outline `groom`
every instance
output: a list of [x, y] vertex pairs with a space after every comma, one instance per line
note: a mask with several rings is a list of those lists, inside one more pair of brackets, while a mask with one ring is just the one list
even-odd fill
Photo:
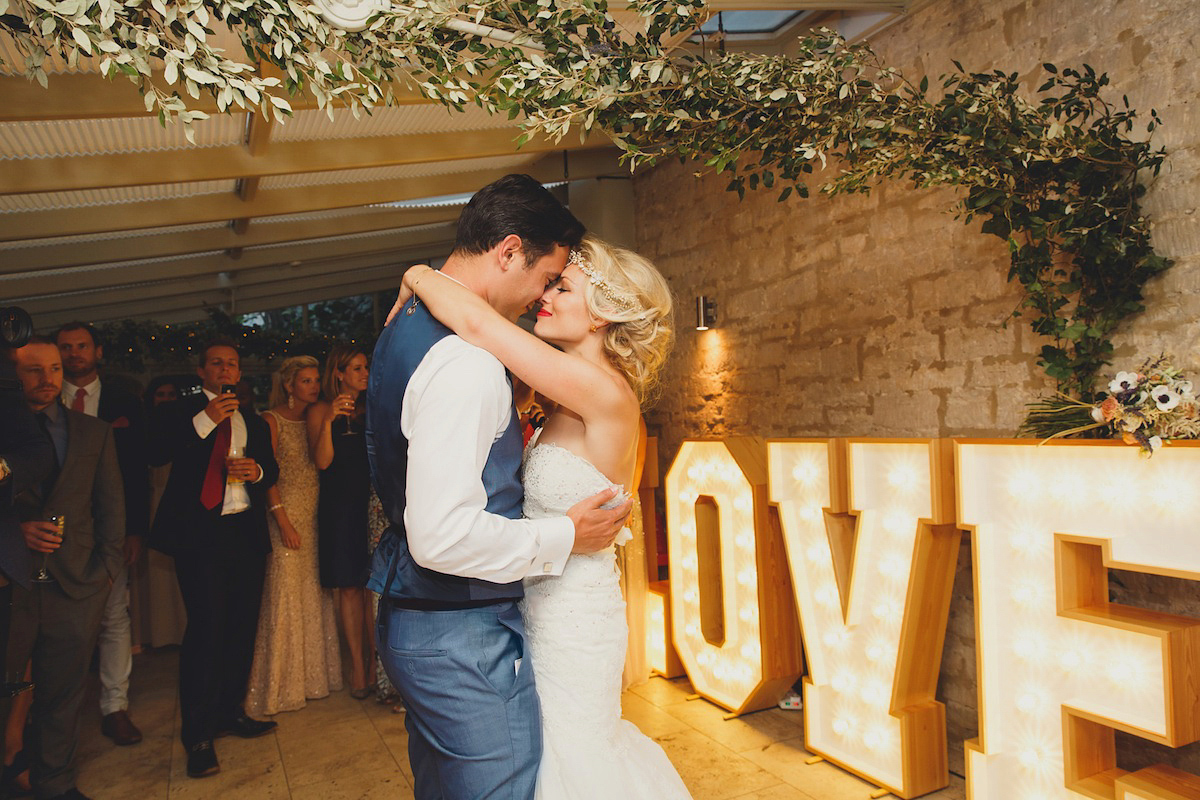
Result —
[[[541, 754], [539, 707], [518, 602], [525, 576], [560, 575], [571, 552], [594, 552], [610, 545], [628, 513], [629, 503], [611, 511], [598, 508], [615, 494], [610, 490], [575, 505], [564, 518], [521, 520], [523, 490], [518, 477], [523, 442], [513, 403], [511, 384], [503, 365], [488, 353], [463, 341], [435, 320], [414, 297], [384, 330], [374, 351], [368, 394], [367, 444], [373, 478], [390, 524], [376, 551], [369, 587], [382, 596], [377, 624], [378, 649], [390, 679], [403, 696], [417, 800], [495, 800], [499, 798], [532, 798]], [[488, 301], [496, 311], [515, 321], [564, 270], [570, 247], [579, 243], [584, 227], [538, 182], [526, 175], [509, 175], [476, 192], [459, 217], [455, 246], [442, 271]]]

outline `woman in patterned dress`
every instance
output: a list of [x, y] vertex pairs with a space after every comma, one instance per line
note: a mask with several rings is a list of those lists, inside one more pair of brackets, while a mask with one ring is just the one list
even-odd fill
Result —
[[253, 664], [245, 703], [248, 714], [266, 715], [302, 708], [308, 699], [321, 698], [342, 687], [341, 666], [331, 594], [320, 586], [318, 574], [316, 512], [318, 486], [317, 469], [310, 458], [304, 412], [318, 398], [320, 386], [317, 360], [305, 355], [286, 359], [273, 376], [270, 409], [265, 414], [279, 466], [279, 482], [268, 491], [269, 527], [273, 548], [268, 560]]

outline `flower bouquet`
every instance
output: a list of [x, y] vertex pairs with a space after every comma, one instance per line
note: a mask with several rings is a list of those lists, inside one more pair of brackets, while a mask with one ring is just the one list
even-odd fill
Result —
[[1148, 360], [1135, 371], [1121, 371], [1109, 382], [1105, 396], [1098, 403], [1088, 403], [1060, 394], [1031, 404], [1029, 414], [1019, 433], [1051, 439], [1094, 432], [1101, 436], [1119, 437], [1128, 444], [1138, 444], [1144, 456], [1149, 457], [1171, 439], [1200, 438], [1200, 402], [1193, 392], [1193, 386], [1164, 355]]

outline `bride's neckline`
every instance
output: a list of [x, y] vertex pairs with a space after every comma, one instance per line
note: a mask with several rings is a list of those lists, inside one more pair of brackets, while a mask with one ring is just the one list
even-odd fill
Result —
[[602, 471], [586, 458], [571, 450], [565, 447], [552, 442], [543, 442], [540, 438], [540, 434], [542, 429], [538, 429], [537, 434], [533, 440], [531, 452], [540, 447], [552, 448], [564, 452], [591, 469], [594, 473], [600, 477], [610, 486], [616, 487], [620, 485], [610, 480]]

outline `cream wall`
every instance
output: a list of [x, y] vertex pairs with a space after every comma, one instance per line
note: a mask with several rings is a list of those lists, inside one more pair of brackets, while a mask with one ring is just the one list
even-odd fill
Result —
[[[663, 397], [647, 418], [659, 435], [664, 470], [686, 437], [761, 436], [1009, 436], [1016, 430], [1027, 403], [1049, 384], [1035, 362], [1040, 342], [1018, 322], [1003, 324], [1021, 295], [1004, 281], [1009, 258], [1004, 243], [954, 219], [952, 190], [916, 190], [891, 182], [864, 196], [775, 200], [776, 192], [748, 193], [744, 202], [724, 190], [728, 177], [694, 177], [697, 166], [666, 163], [635, 179], [637, 246], [668, 275], [681, 309], [678, 344], [665, 376]], [[1151, 186], [1144, 206], [1155, 222], [1154, 246], [1177, 265], [1147, 288], [1147, 310], [1117, 337], [1117, 368], [1135, 367], [1144, 357], [1168, 350], [1192, 376], [1200, 375], [1200, 172], [1200, 3], [1190, 0], [938, 0], [914, 3], [909, 15], [871, 40], [883, 59], [913, 79], [929, 73], [932, 82], [957, 59], [969, 70], [1018, 71], [1032, 90], [1043, 80], [1040, 64], [1089, 65], [1110, 75], [1112, 101], [1127, 93], [1136, 109], [1157, 108], [1165, 123], [1153, 139], [1170, 152], [1163, 173]], [[948, 704], [952, 765], [962, 765], [961, 738], [972, 735], [975, 717], [973, 628], [968, 543], [964, 543], [943, 667], [941, 696]], [[1129, 577], [1115, 589], [1128, 601], [1200, 615], [1195, 585]], [[718, 328], [701, 334], [689, 329], [699, 293], [718, 300]], [[1177, 763], [1200, 772], [1200, 755], [1190, 748]]]

